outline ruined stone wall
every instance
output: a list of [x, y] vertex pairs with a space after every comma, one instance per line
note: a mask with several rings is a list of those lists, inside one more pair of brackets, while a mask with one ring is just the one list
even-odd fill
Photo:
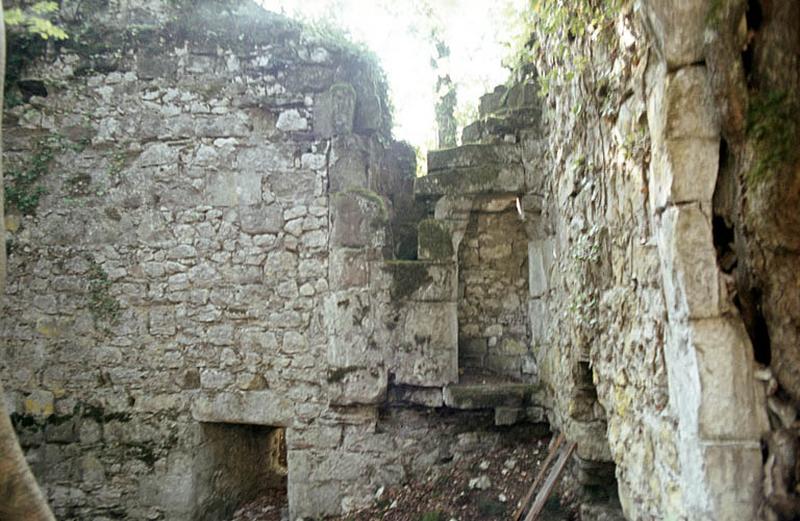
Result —
[[[581, 470], [603, 461], [614, 462], [620, 503], [627, 519], [755, 519], [761, 503], [761, 468], [760, 437], [767, 427], [763, 385], [755, 379], [753, 349], [734, 301], [731, 279], [718, 265], [712, 228], [712, 199], [717, 181], [720, 140], [718, 108], [711, 94], [711, 82], [703, 60], [703, 33], [708, 7], [704, 2], [645, 2], [626, 4], [609, 25], [610, 39], [567, 41], [571, 54], [587, 59], [586, 67], [562, 83], [553, 83], [545, 101], [542, 132], [521, 131], [527, 169], [544, 170], [544, 183], [529, 206], [540, 214], [539, 236], [531, 242], [530, 318], [540, 371], [549, 392], [552, 422], [578, 444], [575, 476], [584, 486], [584, 512], [591, 513], [591, 502], [609, 491], [598, 490], [596, 479]], [[539, 32], [543, 50], [536, 63], [541, 74], [563, 65], [554, 61], [565, 44], [561, 34]]]
[[[390, 140], [385, 85], [376, 66], [347, 43], [326, 39], [251, 4], [207, 2], [63, 2], [62, 11], [72, 37], [66, 43], [43, 46], [17, 41], [11, 49], [24, 57], [12, 80], [17, 105], [6, 112], [4, 137], [10, 182], [24, 191], [6, 207], [10, 276], [2, 311], [0, 366], [13, 419], [34, 470], [59, 518], [197, 519], [224, 514], [253, 487], [224, 477], [230, 466], [215, 467], [221, 444], [241, 441], [240, 460], [247, 462], [247, 447], [263, 447], [270, 428], [285, 428], [292, 518], [333, 514], [366, 504], [381, 485], [394, 483], [461, 450], [459, 433], [493, 425], [491, 411], [464, 413], [465, 420], [407, 406], [420, 403], [442, 407], [442, 385], [457, 380], [454, 279], [435, 262], [424, 264], [408, 282], [403, 264], [384, 261], [416, 240], [413, 204], [414, 151]], [[386, 394], [390, 382], [416, 386], [411, 394]], [[20, 179], [33, 170], [41, 173], [29, 187]], [[263, 427], [243, 436], [241, 424]], [[452, 328], [440, 325], [441, 316], [452, 317]]]

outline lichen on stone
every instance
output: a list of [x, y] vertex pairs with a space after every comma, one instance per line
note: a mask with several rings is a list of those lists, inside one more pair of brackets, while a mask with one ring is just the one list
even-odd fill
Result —
[[417, 290], [433, 281], [428, 269], [428, 264], [423, 262], [415, 261], [392, 260], [384, 262], [384, 269], [388, 271], [392, 277], [392, 284], [390, 292], [391, 297], [396, 301], [401, 301], [406, 299], [413, 295]]

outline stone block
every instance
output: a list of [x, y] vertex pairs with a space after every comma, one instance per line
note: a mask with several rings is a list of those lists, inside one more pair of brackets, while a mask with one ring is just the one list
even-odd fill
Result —
[[314, 108], [314, 115], [313, 122], [314, 132], [323, 138], [329, 138], [338, 135], [346, 135], [352, 133], [356, 101], [356, 94], [351, 84], [344, 83], [336, 83], [330, 87], [328, 91], [318, 96]]
[[415, 302], [413, 306], [409, 306], [405, 310], [402, 328], [398, 328], [398, 341], [391, 370], [395, 373], [395, 383], [429, 387], [440, 386], [457, 381], [458, 377], [457, 320], [456, 303], [424, 302]]
[[494, 424], [497, 426], [507, 426], [515, 424], [525, 418], [525, 411], [523, 408], [503, 407], [499, 407], [494, 410]]
[[434, 219], [423, 219], [418, 226], [418, 258], [422, 260], [450, 260], [454, 255], [454, 250], [452, 242], [452, 237], [447, 223]]
[[691, 341], [696, 353], [700, 383], [699, 436], [705, 441], [756, 441], [770, 428], [766, 415], [766, 404], [758, 391], [753, 373], [752, 349], [748, 335], [741, 321], [731, 318], [715, 318], [691, 321]]
[[366, 146], [363, 141], [356, 136], [338, 136], [331, 141], [331, 148], [329, 174], [329, 192], [333, 193], [356, 189], [365, 189], [369, 187], [367, 174], [368, 170]]
[[648, 0], [642, 3], [645, 14], [655, 35], [658, 49], [670, 70], [704, 60], [704, 33], [710, 8], [708, 2], [688, 2], [684, 0]]
[[500, 354], [495, 354], [490, 351], [484, 361], [486, 367], [491, 371], [498, 374], [507, 375], [515, 378], [520, 376], [521, 372], [521, 365], [522, 361], [520, 356], [518, 355], [509, 356]]
[[379, 246], [377, 239], [377, 230], [382, 230], [388, 219], [388, 212], [385, 201], [377, 194], [364, 190], [349, 190], [351, 191], [337, 193], [332, 198], [331, 214], [332, 228], [331, 246], [340, 247], [358, 248], [372, 246]]
[[341, 481], [333, 479], [322, 482], [313, 481], [311, 477], [313, 470], [319, 466], [321, 459], [309, 450], [291, 450], [287, 452], [288, 474], [288, 496], [290, 519], [308, 518], [316, 519], [339, 514], [341, 510]]
[[285, 132], [300, 131], [305, 131], [308, 127], [308, 122], [306, 118], [301, 115], [297, 109], [290, 109], [280, 113], [276, 124], [276, 128]]
[[384, 354], [380, 349], [368, 349], [368, 332], [372, 327], [372, 314], [369, 291], [352, 289], [329, 294], [323, 301], [324, 311], [323, 318], [327, 339], [327, 356], [328, 362], [332, 367], [339, 368], [358, 366], [368, 367], [383, 360]]
[[28, 394], [23, 401], [23, 405], [22, 409], [24, 414], [31, 416], [43, 418], [51, 416], [55, 412], [54, 403], [54, 396], [52, 392], [38, 389]]
[[456, 384], [446, 386], [444, 390], [444, 402], [449, 407], [465, 410], [492, 409], [503, 407], [516, 409], [531, 403], [537, 391], [537, 387], [531, 384], [511, 383], [487, 383], [485, 384]]
[[329, 269], [330, 285], [333, 290], [342, 290], [367, 286], [369, 279], [368, 257], [363, 250], [358, 250], [337, 248], [331, 250], [329, 261]]
[[282, 208], [276, 204], [262, 206], [245, 206], [240, 209], [240, 216], [242, 231], [252, 234], [279, 233], [283, 228], [284, 221]]
[[241, 171], [236, 173], [236, 188], [239, 205], [244, 206], [259, 204], [262, 200], [262, 194], [261, 183], [263, 174], [255, 171]]
[[374, 281], [372, 286], [388, 292], [395, 303], [402, 301], [435, 302], [455, 302], [457, 287], [457, 275], [455, 262], [405, 261], [386, 261], [380, 264], [380, 270], [373, 273], [379, 280]]
[[662, 267], [662, 278], [664, 285], [664, 292], [671, 317], [685, 315], [691, 318], [706, 318], [720, 315], [719, 288], [719, 274], [713, 242], [710, 218], [695, 204], [667, 208], [662, 214], [658, 240]]
[[667, 74], [664, 86], [663, 100], [661, 109], [662, 113], [663, 139], [697, 139], [718, 140], [720, 135], [720, 125], [715, 102], [712, 92], [706, 67], [701, 65], [681, 68], [675, 72]]
[[526, 82], [524, 83], [515, 83], [508, 91], [506, 97], [506, 106], [512, 110], [535, 106], [541, 102], [538, 94], [539, 88], [538, 83], [534, 82]]
[[469, 144], [474, 143], [478, 143], [481, 139], [483, 132], [483, 125], [482, 121], [476, 121], [464, 127], [462, 131], [462, 143]]
[[233, 172], [214, 172], [209, 177], [203, 193], [203, 198], [205, 203], [212, 206], [221, 206], [228, 207], [237, 205], [239, 201], [236, 176]]
[[698, 202], [710, 205], [716, 184], [719, 158], [719, 139], [667, 139], [656, 152], [650, 180], [650, 188], [651, 205], [655, 208], [663, 208], [668, 205], [691, 202]]
[[192, 419], [202, 422], [246, 424], [277, 426], [286, 426], [292, 424], [293, 408], [291, 401], [278, 391], [268, 390], [233, 392], [224, 392], [214, 395], [199, 394], [194, 400], [191, 406]]
[[471, 167], [479, 167], [500, 164], [516, 164], [521, 163], [521, 150], [517, 145], [509, 144], [484, 145], [480, 144], [469, 144], [451, 148], [429, 151], [427, 158], [427, 173], [433, 173]]
[[[709, 489], [713, 519], [723, 521], [748, 521], [758, 518], [758, 510], [762, 500], [763, 473], [762, 468], [762, 453], [757, 439], [748, 444], [712, 444], [701, 447], [706, 483], [695, 485]], [[690, 482], [684, 486], [694, 486]]]
[[533, 298], [538, 298], [544, 296], [547, 292], [549, 288], [547, 268], [545, 264], [545, 259], [547, 255], [545, 248], [550, 245], [550, 241], [529, 241], [528, 246], [528, 255], [529, 295]]
[[532, 343], [542, 345], [548, 340], [549, 333], [547, 328], [548, 322], [548, 315], [546, 301], [541, 299], [530, 299], [528, 305], [528, 315], [530, 323]]
[[402, 386], [391, 386], [389, 390], [388, 398], [389, 402], [417, 405], [432, 408], [442, 407], [444, 404], [442, 388], [433, 388]]
[[378, 404], [385, 402], [388, 382], [387, 377], [387, 371], [382, 367], [345, 367], [328, 370], [327, 379], [329, 387], [329, 395], [332, 404], [344, 406]]
[[480, 116], [483, 117], [496, 112], [501, 109], [508, 89], [503, 85], [497, 85], [492, 92], [484, 94], [480, 97], [479, 112]]
[[433, 197], [453, 195], [519, 194], [525, 192], [525, 181], [523, 168], [521, 164], [494, 164], [478, 167], [469, 167], [432, 173], [417, 179], [415, 183], [415, 195], [422, 197]]

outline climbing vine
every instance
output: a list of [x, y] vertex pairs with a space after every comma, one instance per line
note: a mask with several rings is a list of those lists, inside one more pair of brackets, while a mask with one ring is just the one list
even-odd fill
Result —
[[518, 42], [513, 64], [518, 68], [533, 61], [543, 61], [548, 67], [539, 71], [538, 78], [542, 95], [546, 96], [553, 88], [570, 82], [579, 77], [592, 62], [592, 48], [609, 43], [613, 25], [624, 4], [624, 0], [531, 0], [531, 9], [522, 22], [525, 26], [523, 41]]
[[35, 146], [32, 154], [26, 161], [10, 165], [5, 172], [5, 182], [4, 193], [7, 212], [13, 209], [24, 215], [33, 215], [39, 202], [40, 197], [45, 193], [45, 189], [38, 183], [48, 171], [54, 155], [54, 140], [46, 138], [38, 141]]
[[101, 322], [110, 323], [115, 323], [119, 315], [121, 309], [121, 305], [110, 293], [111, 283], [107, 274], [100, 265], [96, 263], [93, 259], [89, 258], [88, 287], [89, 308], [92, 314], [96, 324]]

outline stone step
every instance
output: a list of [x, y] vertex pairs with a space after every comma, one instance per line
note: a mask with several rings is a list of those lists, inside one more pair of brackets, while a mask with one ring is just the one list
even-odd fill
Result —
[[462, 132], [462, 142], [466, 144], [482, 144], [507, 143], [510, 138], [515, 143], [518, 139], [520, 130], [538, 127], [541, 121], [541, 107], [527, 107], [522, 109], [506, 111], [488, 116], [465, 126]]
[[496, 164], [521, 163], [520, 148], [515, 144], [467, 144], [461, 146], [445, 149], [429, 151], [427, 159], [428, 174], [454, 169], [487, 166]]
[[444, 387], [444, 402], [446, 406], [457, 409], [466, 410], [507, 408], [521, 408], [538, 405], [534, 400], [540, 387], [534, 384], [513, 383], [482, 383], [454, 384]]
[[495, 164], [478, 167], [470, 167], [447, 170], [435, 173], [430, 173], [426, 176], [418, 178], [415, 183], [415, 195], [419, 198], [434, 198], [450, 195], [455, 196], [523, 194], [526, 190], [524, 170], [521, 163], [515, 164]]

